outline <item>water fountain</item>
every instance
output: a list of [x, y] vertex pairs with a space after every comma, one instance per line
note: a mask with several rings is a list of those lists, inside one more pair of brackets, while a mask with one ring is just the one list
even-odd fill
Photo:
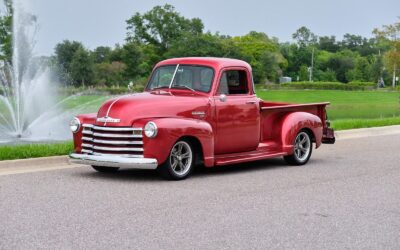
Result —
[[70, 110], [66, 111], [62, 109], [62, 105], [66, 100], [59, 101], [57, 93], [58, 80], [56, 75], [51, 69], [46, 61], [34, 56], [35, 35], [37, 28], [35, 16], [25, 11], [22, 0], [15, 0], [13, 3], [13, 52], [12, 65], [5, 62], [0, 62], [0, 143], [11, 143], [25, 141], [42, 141], [65, 140], [70, 139], [71, 135], [68, 129], [68, 122], [74, 112]]

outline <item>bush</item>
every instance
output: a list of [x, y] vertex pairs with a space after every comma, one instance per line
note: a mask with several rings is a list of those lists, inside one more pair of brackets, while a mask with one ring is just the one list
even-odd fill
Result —
[[345, 84], [346, 83], [334, 82], [291, 82], [293, 83], [274, 84], [264, 86], [268, 89], [305, 89], [328, 90], [372, 90], [377, 88], [377, 84], [376, 83], [368, 82], [352, 82]]
[[127, 85], [121, 86], [99, 86], [95, 87], [91, 86], [87, 88], [79, 87], [80, 88], [72, 87], [66, 87], [60, 88], [60, 94], [68, 96], [78, 94], [92, 95], [96, 95], [106, 93], [112, 95], [120, 95], [135, 92], [142, 92], [144, 89], [147, 83], [147, 78], [140, 78], [134, 81], [133, 82], [133, 86], [130, 90]]

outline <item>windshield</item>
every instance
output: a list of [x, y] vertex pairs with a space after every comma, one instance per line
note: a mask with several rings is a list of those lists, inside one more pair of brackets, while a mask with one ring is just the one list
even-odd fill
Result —
[[211, 68], [203, 66], [187, 65], [169, 65], [159, 67], [154, 71], [152, 76], [148, 84], [146, 89], [149, 90], [160, 88], [177, 88], [188, 89], [193, 91], [208, 92], [210, 91], [214, 75], [214, 70]]

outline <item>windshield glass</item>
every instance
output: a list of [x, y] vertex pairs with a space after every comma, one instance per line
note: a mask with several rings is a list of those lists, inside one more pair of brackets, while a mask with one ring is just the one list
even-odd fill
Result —
[[154, 71], [152, 76], [148, 84], [146, 89], [150, 90], [158, 88], [178, 88], [187, 89], [195, 91], [208, 92], [210, 91], [214, 75], [213, 69], [208, 67], [203, 66], [187, 65], [169, 65], [159, 67]]

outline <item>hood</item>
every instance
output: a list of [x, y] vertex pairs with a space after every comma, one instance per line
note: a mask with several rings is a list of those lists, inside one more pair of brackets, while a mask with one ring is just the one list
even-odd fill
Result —
[[122, 96], [109, 100], [102, 105], [98, 112], [97, 117], [98, 118], [108, 117], [110, 119], [117, 119], [113, 122], [96, 122], [96, 125], [105, 126], [131, 126], [135, 120], [146, 118], [177, 117], [184, 117], [193, 118], [192, 112], [203, 112], [207, 114], [209, 111], [209, 101], [208, 97], [197, 95], [187, 95], [177, 94], [175, 95], [168, 92], [161, 92], [146, 92]]

